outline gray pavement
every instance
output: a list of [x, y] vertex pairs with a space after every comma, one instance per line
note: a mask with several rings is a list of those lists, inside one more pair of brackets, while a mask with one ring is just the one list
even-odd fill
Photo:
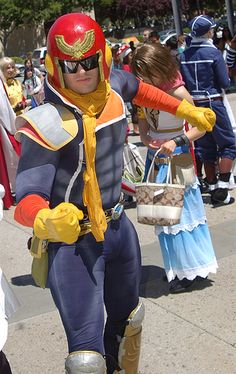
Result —
[[[143, 329], [142, 346], [139, 374], [236, 374], [236, 234], [236, 203], [225, 207], [213, 208], [209, 203], [206, 195], [205, 206], [209, 225], [218, 261], [219, 267], [217, 274], [210, 275], [208, 280], [202, 283], [192, 292], [176, 295], [168, 294], [168, 285], [162, 279], [164, 272], [160, 249], [155, 237], [153, 227], [137, 223], [135, 206], [125, 211], [136, 226], [140, 241], [142, 252], [142, 280], [140, 288], [140, 296], [145, 305], [146, 311]], [[48, 289], [43, 290], [35, 286], [30, 275], [31, 258], [25, 246], [32, 230], [19, 226], [13, 219], [14, 208], [4, 212], [4, 218], [0, 225], [1, 248], [0, 257], [0, 263], [5, 273], [21, 303], [21, 307], [9, 321], [9, 337], [4, 349], [11, 363], [13, 374], [59, 374], [64, 373], [64, 361], [67, 355], [66, 339], [58, 313], [53, 303]], [[131, 141], [138, 144], [143, 155], [146, 150], [141, 146], [139, 136], [129, 136]], [[229, 98], [233, 109], [236, 101], [236, 94], [229, 94]], [[236, 200], [236, 190], [232, 190], [232, 195]]]

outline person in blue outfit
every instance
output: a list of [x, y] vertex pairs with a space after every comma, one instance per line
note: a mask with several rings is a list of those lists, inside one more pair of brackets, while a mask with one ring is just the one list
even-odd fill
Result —
[[196, 106], [201, 107], [211, 107], [216, 115], [216, 126], [211, 134], [208, 133], [203, 137], [195, 142], [195, 153], [197, 159], [204, 163], [206, 177], [206, 181], [209, 185], [209, 189], [211, 192], [211, 200], [214, 205], [231, 203], [232, 201], [229, 192], [229, 183], [233, 162], [236, 156], [235, 138], [230, 120], [223, 102], [222, 91], [231, 85], [225, 63], [222, 54], [213, 44], [213, 38], [215, 23], [213, 19], [205, 15], [201, 15], [194, 18], [190, 23], [192, 40], [190, 46], [180, 55], [181, 63], [181, 72], [187, 88], [191, 95]]
[[[181, 101], [152, 86], [138, 80], [132, 73], [114, 69], [110, 75], [112, 56], [100, 26], [85, 14], [73, 13], [60, 16], [50, 28], [47, 39], [45, 94], [45, 103], [23, 114], [17, 123], [22, 150], [16, 181], [17, 206], [15, 212], [15, 219], [24, 226], [33, 227], [34, 233], [31, 248], [38, 242], [43, 244], [36, 253], [39, 259], [42, 253], [48, 253], [48, 285], [60, 314], [67, 337], [69, 354], [65, 362], [66, 373], [110, 374], [121, 373], [137, 374], [144, 307], [139, 301], [139, 291], [141, 260], [139, 241], [134, 227], [119, 204], [121, 192], [124, 144], [127, 132], [127, 124], [124, 101], [130, 101], [138, 105], [163, 109], [189, 121], [204, 131], [211, 131], [215, 121], [215, 116], [211, 109], [197, 108], [185, 101]], [[106, 322], [104, 314], [104, 304], [106, 309]]]
[[229, 69], [229, 74], [235, 83], [236, 83], [236, 79], [235, 81], [236, 75], [236, 34], [232, 39], [226, 51], [226, 62]]
[[[168, 157], [171, 157], [172, 168], [177, 171], [173, 175], [173, 180], [185, 185], [184, 202], [180, 223], [167, 226], [155, 226], [155, 232], [160, 244], [167, 279], [169, 283], [170, 293], [177, 293], [192, 290], [197, 282], [208, 276], [210, 272], [217, 273], [217, 264], [208, 227], [203, 203], [196, 176], [194, 172], [192, 157], [190, 151], [190, 143], [206, 134], [193, 127], [188, 132], [184, 133], [184, 123], [168, 113], [142, 107], [143, 112], [139, 111], [139, 123], [141, 140], [148, 148], [145, 172], [146, 176], [157, 148], [161, 152], [154, 158], [157, 171], [156, 183], [165, 183], [168, 169]], [[168, 50], [160, 44], [146, 44], [135, 50], [132, 62], [132, 69], [135, 74], [146, 83], [151, 83], [177, 98], [185, 99], [192, 103], [191, 97], [184, 86], [182, 77], [178, 70], [178, 65]], [[188, 173], [188, 177], [182, 177]]]

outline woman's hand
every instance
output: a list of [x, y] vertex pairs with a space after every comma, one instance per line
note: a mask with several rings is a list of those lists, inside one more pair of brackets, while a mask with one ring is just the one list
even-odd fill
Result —
[[150, 148], [149, 145], [153, 140], [148, 134], [142, 134], [141, 132], [140, 137], [140, 138], [142, 142], [146, 147]]
[[176, 142], [175, 144], [174, 140], [170, 140], [166, 142], [161, 145], [159, 154], [164, 154], [168, 156], [172, 156], [173, 153], [176, 147]]
[[161, 147], [165, 142], [166, 141], [155, 139], [155, 140], [151, 138], [149, 139], [151, 139], [148, 144], [149, 145], [147, 145], [149, 149], [153, 150], [157, 150], [158, 148], [162, 148]]

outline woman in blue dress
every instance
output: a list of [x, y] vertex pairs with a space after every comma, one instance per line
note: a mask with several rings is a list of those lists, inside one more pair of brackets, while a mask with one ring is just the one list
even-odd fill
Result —
[[[203, 136], [205, 132], [193, 127], [185, 134], [183, 121], [179, 120], [170, 114], [146, 108], [142, 108], [139, 112], [140, 137], [142, 141], [148, 148], [146, 164], [146, 176], [156, 150], [161, 149], [155, 161], [157, 170], [156, 183], [165, 183], [168, 165], [167, 158], [171, 157], [173, 163], [180, 167], [176, 169], [181, 170], [181, 175], [176, 174], [175, 178], [178, 183], [185, 183], [184, 206], [182, 212], [180, 223], [172, 226], [156, 226], [155, 231], [160, 243], [167, 279], [170, 284], [170, 292], [175, 293], [190, 290], [196, 281], [207, 277], [210, 272], [216, 273], [217, 264], [208, 227], [203, 203], [197, 179], [194, 172], [193, 162], [190, 152], [190, 143]], [[192, 103], [192, 99], [185, 87], [177, 66], [170, 54], [163, 45], [143, 45], [135, 50], [132, 65], [132, 70], [140, 79], [164, 90], [179, 99], [185, 99]], [[191, 165], [187, 172], [182, 168], [186, 162]]]

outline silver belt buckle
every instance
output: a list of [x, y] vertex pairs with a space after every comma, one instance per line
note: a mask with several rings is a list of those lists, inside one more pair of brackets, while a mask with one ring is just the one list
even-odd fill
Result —
[[118, 220], [123, 212], [124, 211], [124, 207], [123, 204], [119, 203], [115, 205], [112, 209], [112, 220]]

